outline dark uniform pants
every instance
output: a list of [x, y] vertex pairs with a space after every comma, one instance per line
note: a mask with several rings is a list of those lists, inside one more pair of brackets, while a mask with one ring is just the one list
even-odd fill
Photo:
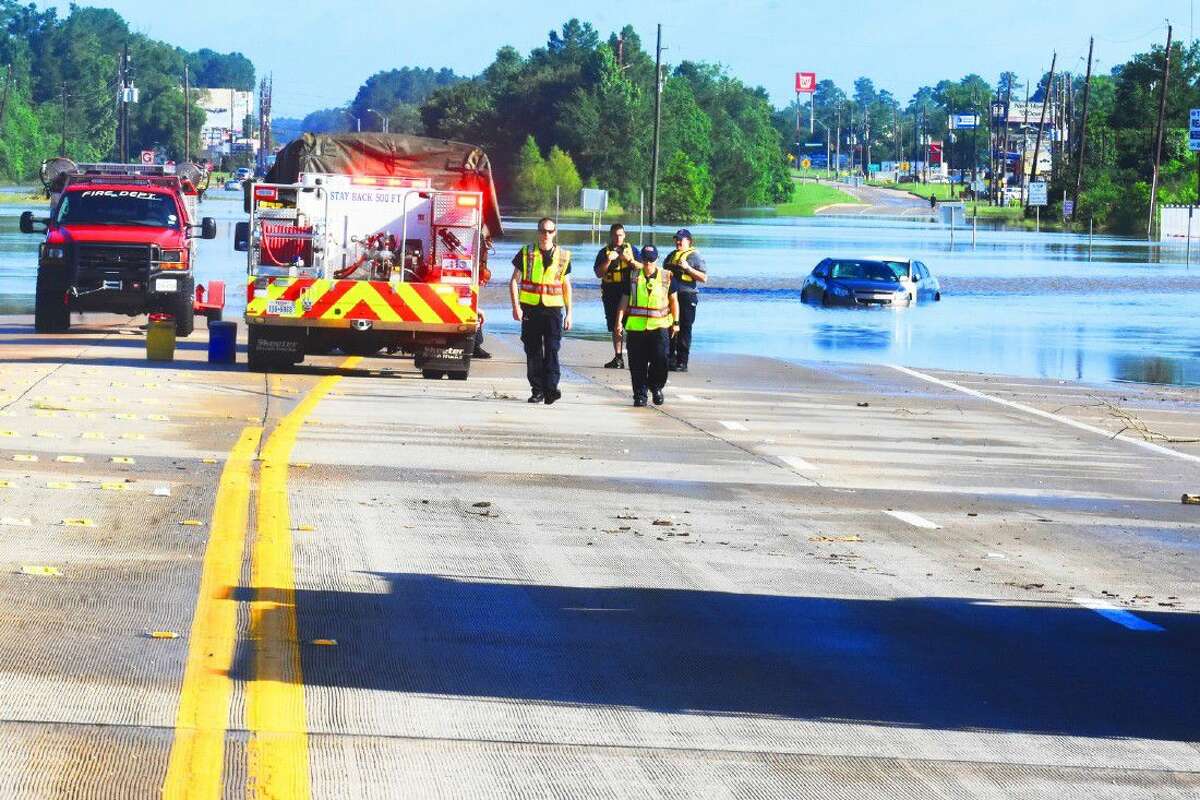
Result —
[[681, 292], [678, 295], [680, 313], [679, 324], [679, 330], [675, 336], [670, 338], [670, 363], [687, 367], [689, 359], [692, 339], [692, 328], [695, 320], [699, 296], [698, 292]]
[[648, 391], [661, 391], [666, 384], [668, 375], [668, 344], [670, 337], [668, 328], [647, 331], [626, 331], [626, 347], [634, 397], [645, 399]]
[[521, 336], [527, 360], [527, 377], [533, 392], [543, 394], [556, 391], [560, 380], [559, 353], [562, 335], [564, 312], [562, 307], [554, 307], [522, 305], [523, 317], [521, 325]]

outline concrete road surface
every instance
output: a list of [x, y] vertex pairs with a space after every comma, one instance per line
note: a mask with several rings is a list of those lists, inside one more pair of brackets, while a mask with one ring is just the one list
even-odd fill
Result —
[[1200, 490], [1200, 446], [1200, 424], [1195, 391], [1097, 387], [892, 368], [697, 356], [688, 375], [673, 375], [662, 409], [632, 409], [627, 372], [601, 369], [607, 344], [568, 340], [562, 402], [530, 406], [517, 341], [491, 336], [497, 359], [475, 363], [469, 382], [424, 382], [404, 359], [321, 357], [297, 374], [264, 376], [205, 364], [202, 331], [182, 345], [175, 363], [145, 362], [140, 331], [120, 323], [92, 324], [81, 334], [41, 337], [19, 318], [0, 323], [0, 798], [244, 797], [883, 798], [1193, 798], [1200, 795], [1200, 594], [1196, 580], [1200, 511], [1179, 496]]

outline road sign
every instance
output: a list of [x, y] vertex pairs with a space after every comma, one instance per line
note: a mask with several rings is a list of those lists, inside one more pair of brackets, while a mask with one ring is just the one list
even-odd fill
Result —
[[1062, 206], [1063, 215], [1064, 219], [1070, 219], [1073, 217], [1074, 205], [1074, 201], [1070, 200], [1064, 200]]
[[800, 164], [801, 168], [806, 169], [811, 168], [812, 164], [812, 160], [806, 157], [801, 160]]
[[973, 129], [979, 126], [979, 121], [978, 115], [970, 114], [956, 114], [949, 117], [949, 127], [951, 130], [958, 129]]
[[155, 150], [142, 150], [140, 156], [140, 163], [144, 165], [152, 165], [155, 161]]
[[1030, 206], [1047, 206], [1047, 184], [1044, 182], [1031, 182], [1028, 187], [1028, 202]]
[[581, 208], [586, 211], [599, 212], [603, 212], [607, 210], [608, 196], [607, 190], [591, 188], [585, 188], [581, 190]]
[[1200, 131], [1192, 130], [1189, 133], [1189, 149], [1194, 152], [1200, 152]]
[[1195, 108], [1190, 110], [1190, 131], [1200, 131], [1200, 108]]
[[795, 89], [797, 93], [814, 93], [816, 86], [816, 82], [815, 73], [811, 72], [797, 72], [795, 75]]

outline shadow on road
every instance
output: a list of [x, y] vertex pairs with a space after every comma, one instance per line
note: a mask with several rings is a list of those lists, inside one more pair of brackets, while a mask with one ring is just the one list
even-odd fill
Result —
[[[1138, 612], [1167, 630], [1161, 633], [1130, 631], [1083, 608], [932, 597], [885, 600], [841, 599], [634, 588], [597, 589], [508, 583], [482, 578], [387, 573], [387, 593], [297, 591], [300, 641], [334, 637], [337, 648], [302, 646], [303, 673], [306, 684], [412, 693], [574, 704], [627, 706], [672, 713], [739, 714], [919, 727], [1195, 741], [1200, 730], [1200, 624], [1193, 615]], [[233, 673], [242, 681], [254, 678], [253, 654], [249, 643], [240, 652]]]

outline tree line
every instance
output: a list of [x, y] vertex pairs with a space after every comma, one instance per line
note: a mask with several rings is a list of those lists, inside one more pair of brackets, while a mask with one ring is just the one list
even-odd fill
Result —
[[[479, 144], [489, 152], [505, 202], [533, 211], [553, 207], [557, 187], [565, 206], [576, 202], [581, 185], [605, 188], [617, 203], [631, 208], [650, 193], [656, 63], [631, 25], [602, 38], [591, 24], [572, 19], [548, 34], [547, 43], [524, 56], [513, 47], [501, 47], [492, 62], [478, 75], [467, 79], [444, 71], [405, 69], [372, 75], [347, 109], [324, 109], [289, 127], [314, 132], [382, 128], [382, 119], [362, 111], [371, 107], [389, 117], [390, 128]], [[662, 86], [659, 200], [659, 217], [683, 221], [707, 219], [715, 209], [770, 205], [792, 196], [784, 139], [773, 124], [773, 108], [764, 89], [746, 86], [717, 65], [685, 60], [664, 72]], [[388, 86], [400, 89], [389, 97]]]
[[[131, 31], [125, 20], [114, 10], [71, 5], [68, 16], [60, 18], [55, 8], [40, 11], [33, 4], [23, 5], [13, 0], [0, 0], [0, 180], [22, 181], [34, 178], [42, 161], [61, 152], [78, 161], [101, 161], [115, 158], [119, 61], [123, 47], [129, 47], [131, 79], [140, 92], [139, 102], [129, 105], [131, 151], [158, 149], [171, 159], [183, 159], [185, 101], [182, 83], [185, 64], [189, 67], [192, 87], [222, 87], [253, 91], [256, 76], [252, 63], [241, 53], [221, 54], [208, 49], [190, 52]], [[187, 104], [194, 139], [206, 117], [192, 96]]]

